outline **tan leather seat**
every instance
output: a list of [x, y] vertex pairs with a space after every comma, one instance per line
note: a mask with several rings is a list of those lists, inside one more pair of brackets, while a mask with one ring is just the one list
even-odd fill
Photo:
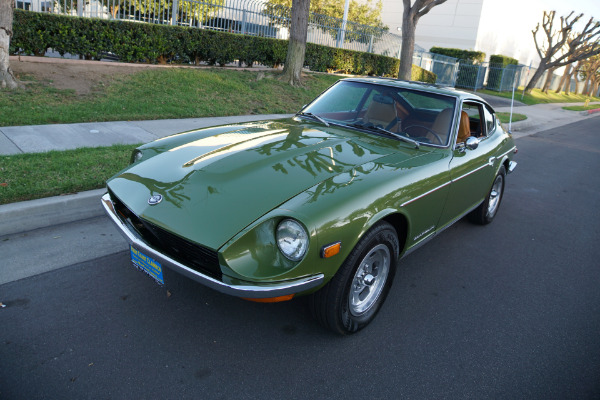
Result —
[[438, 139], [428, 132], [426, 136], [435, 144], [446, 144], [448, 138], [452, 120], [453, 114], [453, 108], [446, 108], [439, 113], [436, 117], [433, 124], [431, 129], [438, 134], [440, 139], [441, 139], [441, 143], [438, 143]]
[[461, 111], [461, 115], [460, 119], [459, 128], [457, 139], [457, 143], [461, 143], [465, 142], [467, 138], [471, 136], [470, 127], [470, 123], [468, 114], [464, 111]]
[[376, 126], [378, 125], [386, 129], [393, 129], [393, 124], [390, 128], [390, 124], [397, 121], [396, 107], [392, 98], [387, 96], [377, 95], [373, 97], [373, 98], [363, 118], [364, 123], [371, 123]]

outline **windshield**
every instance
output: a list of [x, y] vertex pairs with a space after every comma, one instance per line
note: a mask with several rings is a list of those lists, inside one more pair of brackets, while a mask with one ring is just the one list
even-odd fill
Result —
[[347, 81], [340, 81], [323, 94], [302, 111], [319, 117], [324, 121], [372, 130], [384, 130], [401, 135], [423, 144], [448, 145], [456, 101], [454, 97], [416, 90], [361, 82]]

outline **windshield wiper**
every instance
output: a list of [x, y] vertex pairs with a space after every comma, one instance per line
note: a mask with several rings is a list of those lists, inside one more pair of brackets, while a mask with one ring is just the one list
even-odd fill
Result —
[[331, 125], [321, 117], [312, 113], [308, 112], [299, 112], [294, 115], [299, 116], [304, 116], [309, 117], [315, 119], [323, 124], [328, 127]]
[[369, 130], [373, 130], [379, 132], [384, 133], [400, 140], [414, 145], [416, 149], [420, 149], [420, 143], [413, 139], [407, 137], [390, 131], [381, 127], [373, 125], [372, 126], [368, 126], [357, 124], [351, 124], [350, 126], [356, 127], [362, 129]]

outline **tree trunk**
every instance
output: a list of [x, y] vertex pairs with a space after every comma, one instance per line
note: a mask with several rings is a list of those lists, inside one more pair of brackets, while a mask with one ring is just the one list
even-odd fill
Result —
[[582, 95], [583, 93], [584, 95], [589, 94], [588, 92], [590, 88], [590, 85], [591, 77], [588, 76], [586, 79], [584, 87], [582, 91]]
[[549, 89], [552, 82], [553, 77], [553, 73], [555, 70], [555, 68], [549, 68], [547, 72], [546, 78], [542, 91], [547, 94]]
[[13, 14], [14, 0], [0, 0], [0, 88], [6, 88], [13, 89], [18, 87], [19, 83], [15, 77], [10, 67], [9, 58], [9, 52], [10, 40], [12, 36]]
[[[571, 90], [571, 75], [569, 75], [565, 81], [563, 86], [563, 90], [562, 90], [565, 95], [569, 95]], [[560, 93], [560, 86], [557, 90], [557, 93]]]
[[402, 33], [402, 40], [399, 71], [398, 78], [404, 80], [411, 80], [414, 48], [415, 44], [415, 34], [416, 26], [411, 16], [406, 17], [406, 10], [403, 18]]
[[570, 94], [571, 90], [571, 81], [574, 75], [575, 75], [575, 90], [577, 90], [577, 76], [576, 76], [578, 68], [579, 68], [579, 64], [576, 65], [576, 66], [570, 69], [569, 74], [564, 84], [564, 86], [563, 90], [566, 95]]
[[569, 80], [568, 81], [565, 85], [565, 93], [569, 95], [571, 85], [570, 84], [572, 78], [574, 77], [575, 83], [574, 87], [575, 85], [574, 93], [575, 95], [579, 94], [579, 88], [578, 75], [583, 63], [583, 59], [577, 62], [577, 63], [570, 72]]
[[599, 86], [600, 86], [600, 82], [596, 81], [592, 83], [592, 88], [589, 95], [595, 97], [598, 92]]
[[[564, 91], [566, 92], [569, 90], [567, 89], [570, 85], [570, 81], [571, 75], [572, 65], [567, 65], [558, 86], [555, 92], [560, 93], [564, 86]], [[564, 83], [568, 81], [568, 86]]]
[[539, 66], [538, 68], [528, 83], [525, 89], [525, 93], [530, 93], [536, 85], [539, 80], [543, 75], [546, 69], [544, 61], [541, 61]]
[[301, 72], [304, 64], [306, 47], [308, 23], [310, 0], [293, 0], [291, 13], [290, 32], [290, 36], [287, 54], [283, 72], [283, 79], [293, 86], [297, 86], [301, 85]]

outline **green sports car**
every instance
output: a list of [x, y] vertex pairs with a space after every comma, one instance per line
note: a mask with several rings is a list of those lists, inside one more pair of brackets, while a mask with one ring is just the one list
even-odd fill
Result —
[[487, 224], [495, 218], [502, 200], [506, 176], [516, 167], [513, 157], [517, 150], [510, 134], [504, 130], [490, 105], [475, 95], [433, 85], [382, 78], [354, 78], [340, 80], [291, 118], [220, 126], [176, 134], [139, 147], [132, 154], [131, 165], [107, 181], [108, 193], [101, 198], [104, 207], [130, 244], [132, 264], [163, 284], [165, 271], [175, 271], [223, 293], [257, 301], [270, 302], [289, 300], [295, 296], [309, 295], [309, 305], [316, 318], [326, 327], [343, 334], [356, 332], [372, 321], [390, 291], [398, 261], [467, 214], [476, 223]]

